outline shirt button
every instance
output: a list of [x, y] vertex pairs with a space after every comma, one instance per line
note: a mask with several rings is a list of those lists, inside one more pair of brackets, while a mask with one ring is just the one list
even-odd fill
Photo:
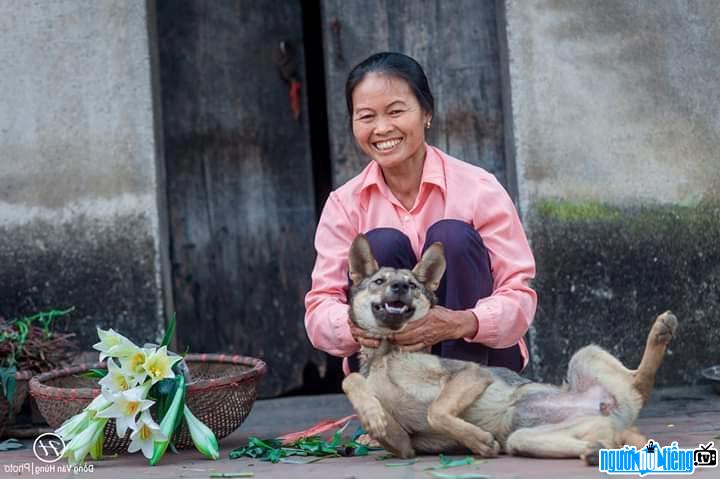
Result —
[[411, 216], [407, 215], [403, 218], [404, 223], [405, 221], [406, 223], [411, 221]]

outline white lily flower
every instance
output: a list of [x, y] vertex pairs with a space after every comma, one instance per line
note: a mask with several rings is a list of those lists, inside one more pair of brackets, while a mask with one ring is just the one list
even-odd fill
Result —
[[100, 386], [113, 392], [113, 393], [125, 391], [136, 385], [135, 382], [135, 377], [129, 377], [125, 370], [118, 366], [113, 359], [108, 359], [107, 366], [108, 374], [99, 381]]
[[79, 434], [74, 437], [66, 446], [62, 455], [68, 457], [70, 465], [78, 464], [84, 461], [94, 443], [95, 443], [103, 432], [108, 419], [95, 419], [90, 421], [86, 428]]
[[112, 404], [112, 400], [110, 400], [102, 394], [97, 395], [85, 409], [87, 411], [93, 412], [92, 418], [96, 413], [108, 407]]
[[136, 424], [135, 419], [137, 414], [151, 407], [155, 401], [145, 399], [150, 387], [150, 382], [123, 392], [113, 393], [106, 389], [103, 389], [103, 395], [114, 403], [111, 406], [97, 413], [97, 417], [116, 419], [116, 430], [119, 437], [124, 438], [128, 428], [135, 428]]
[[111, 401], [101, 394], [96, 397], [81, 413], [77, 414], [64, 422], [59, 428], [54, 432], [61, 437], [66, 443], [85, 430], [90, 422], [95, 419], [97, 412], [107, 408], [111, 405]]
[[151, 379], [153, 384], [165, 378], [174, 378], [175, 375], [171, 368], [174, 364], [182, 359], [180, 356], [169, 356], [165, 345], [149, 355], [144, 365], [145, 370]]
[[141, 449], [144, 456], [149, 459], [153, 456], [154, 441], [167, 441], [166, 435], [161, 432], [160, 427], [153, 419], [148, 410], [142, 412], [134, 430], [130, 436], [131, 442], [128, 448], [128, 452], [133, 453]]
[[139, 348], [131, 355], [120, 360], [124, 374], [136, 384], [142, 384], [147, 377], [147, 373], [145, 369], [145, 363], [147, 359], [154, 351], [154, 349], [143, 348]]
[[86, 429], [95, 412], [85, 411], [73, 416], [67, 420], [58, 428], [53, 432], [62, 438], [66, 443]]
[[101, 341], [91, 346], [100, 352], [100, 361], [101, 361], [108, 357], [117, 357], [121, 358], [130, 356], [139, 348], [127, 338], [123, 336], [111, 329], [105, 330], [97, 328], [98, 336]]

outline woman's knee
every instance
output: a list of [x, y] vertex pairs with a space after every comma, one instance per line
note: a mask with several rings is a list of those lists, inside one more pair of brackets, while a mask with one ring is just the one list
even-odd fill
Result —
[[365, 233], [372, 252], [379, 265], [400, 268], [412, 268], [416, 261], [410, 240], [403, 232], [393, 228], [376, 228]]
[[471, 225], [461, 220], [449, 219], [444, 219], [433, 224], [428, 230], [426, 237], [426, 247], [435, 242], [441, 242], [444, 247], [446, 258], [449, 258], [454, 255], [466, 255], [468, 251], [474, 251], [484, 256], [486, 250], [482, 239], [476, 230], [473, 229]]

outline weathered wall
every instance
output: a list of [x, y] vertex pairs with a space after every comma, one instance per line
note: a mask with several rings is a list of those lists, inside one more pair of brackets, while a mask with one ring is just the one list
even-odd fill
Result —
[[508, 0], [505, 4], [515, 159], [518, 175], [520, 208], [527, 226], [538, 265], [539, 308], [532, 334], [533, 372], [541, 379], [559, 379], [573, 350], [589, 341], [600, 343], [633, 366], [639, 359], [650, 320], [662, 310], [673, 309], [681, 321], [681, 331], [660, 374], [660, 382], [677, 384], [696, 381], [699, 367], [719, 362], [720, 332], [720, 159], [720, 78], [716, 70], [720, 60], [720, 5], [714, 1], [536, 1], [532, 3]]
[[104, 2], [4, 0], [0, 6], [0, 202], [0, 314], [9, 318], [46, 308], [75, 307], [70, 323], [86, 346], [96, 340], [94, 325], [115, 327], [138, 340], [156, 339], [162, 327], [162, 294], [159, 240], [162, 223], [157, 200], [164, 193], [156, 162], [146, 4], [145, 0]]

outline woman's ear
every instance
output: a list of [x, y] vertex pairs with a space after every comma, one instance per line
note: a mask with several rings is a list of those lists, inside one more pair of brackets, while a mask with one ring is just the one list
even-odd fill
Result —
[[424, 252], [420, 261], [415, 267], [412, 272], [418, 280], [425, 285], [425, 287], [432, 291], [436, 291], [446, 269], [446, 261], [444, 255], [444, 249], [442, 243], [436, 241]]

